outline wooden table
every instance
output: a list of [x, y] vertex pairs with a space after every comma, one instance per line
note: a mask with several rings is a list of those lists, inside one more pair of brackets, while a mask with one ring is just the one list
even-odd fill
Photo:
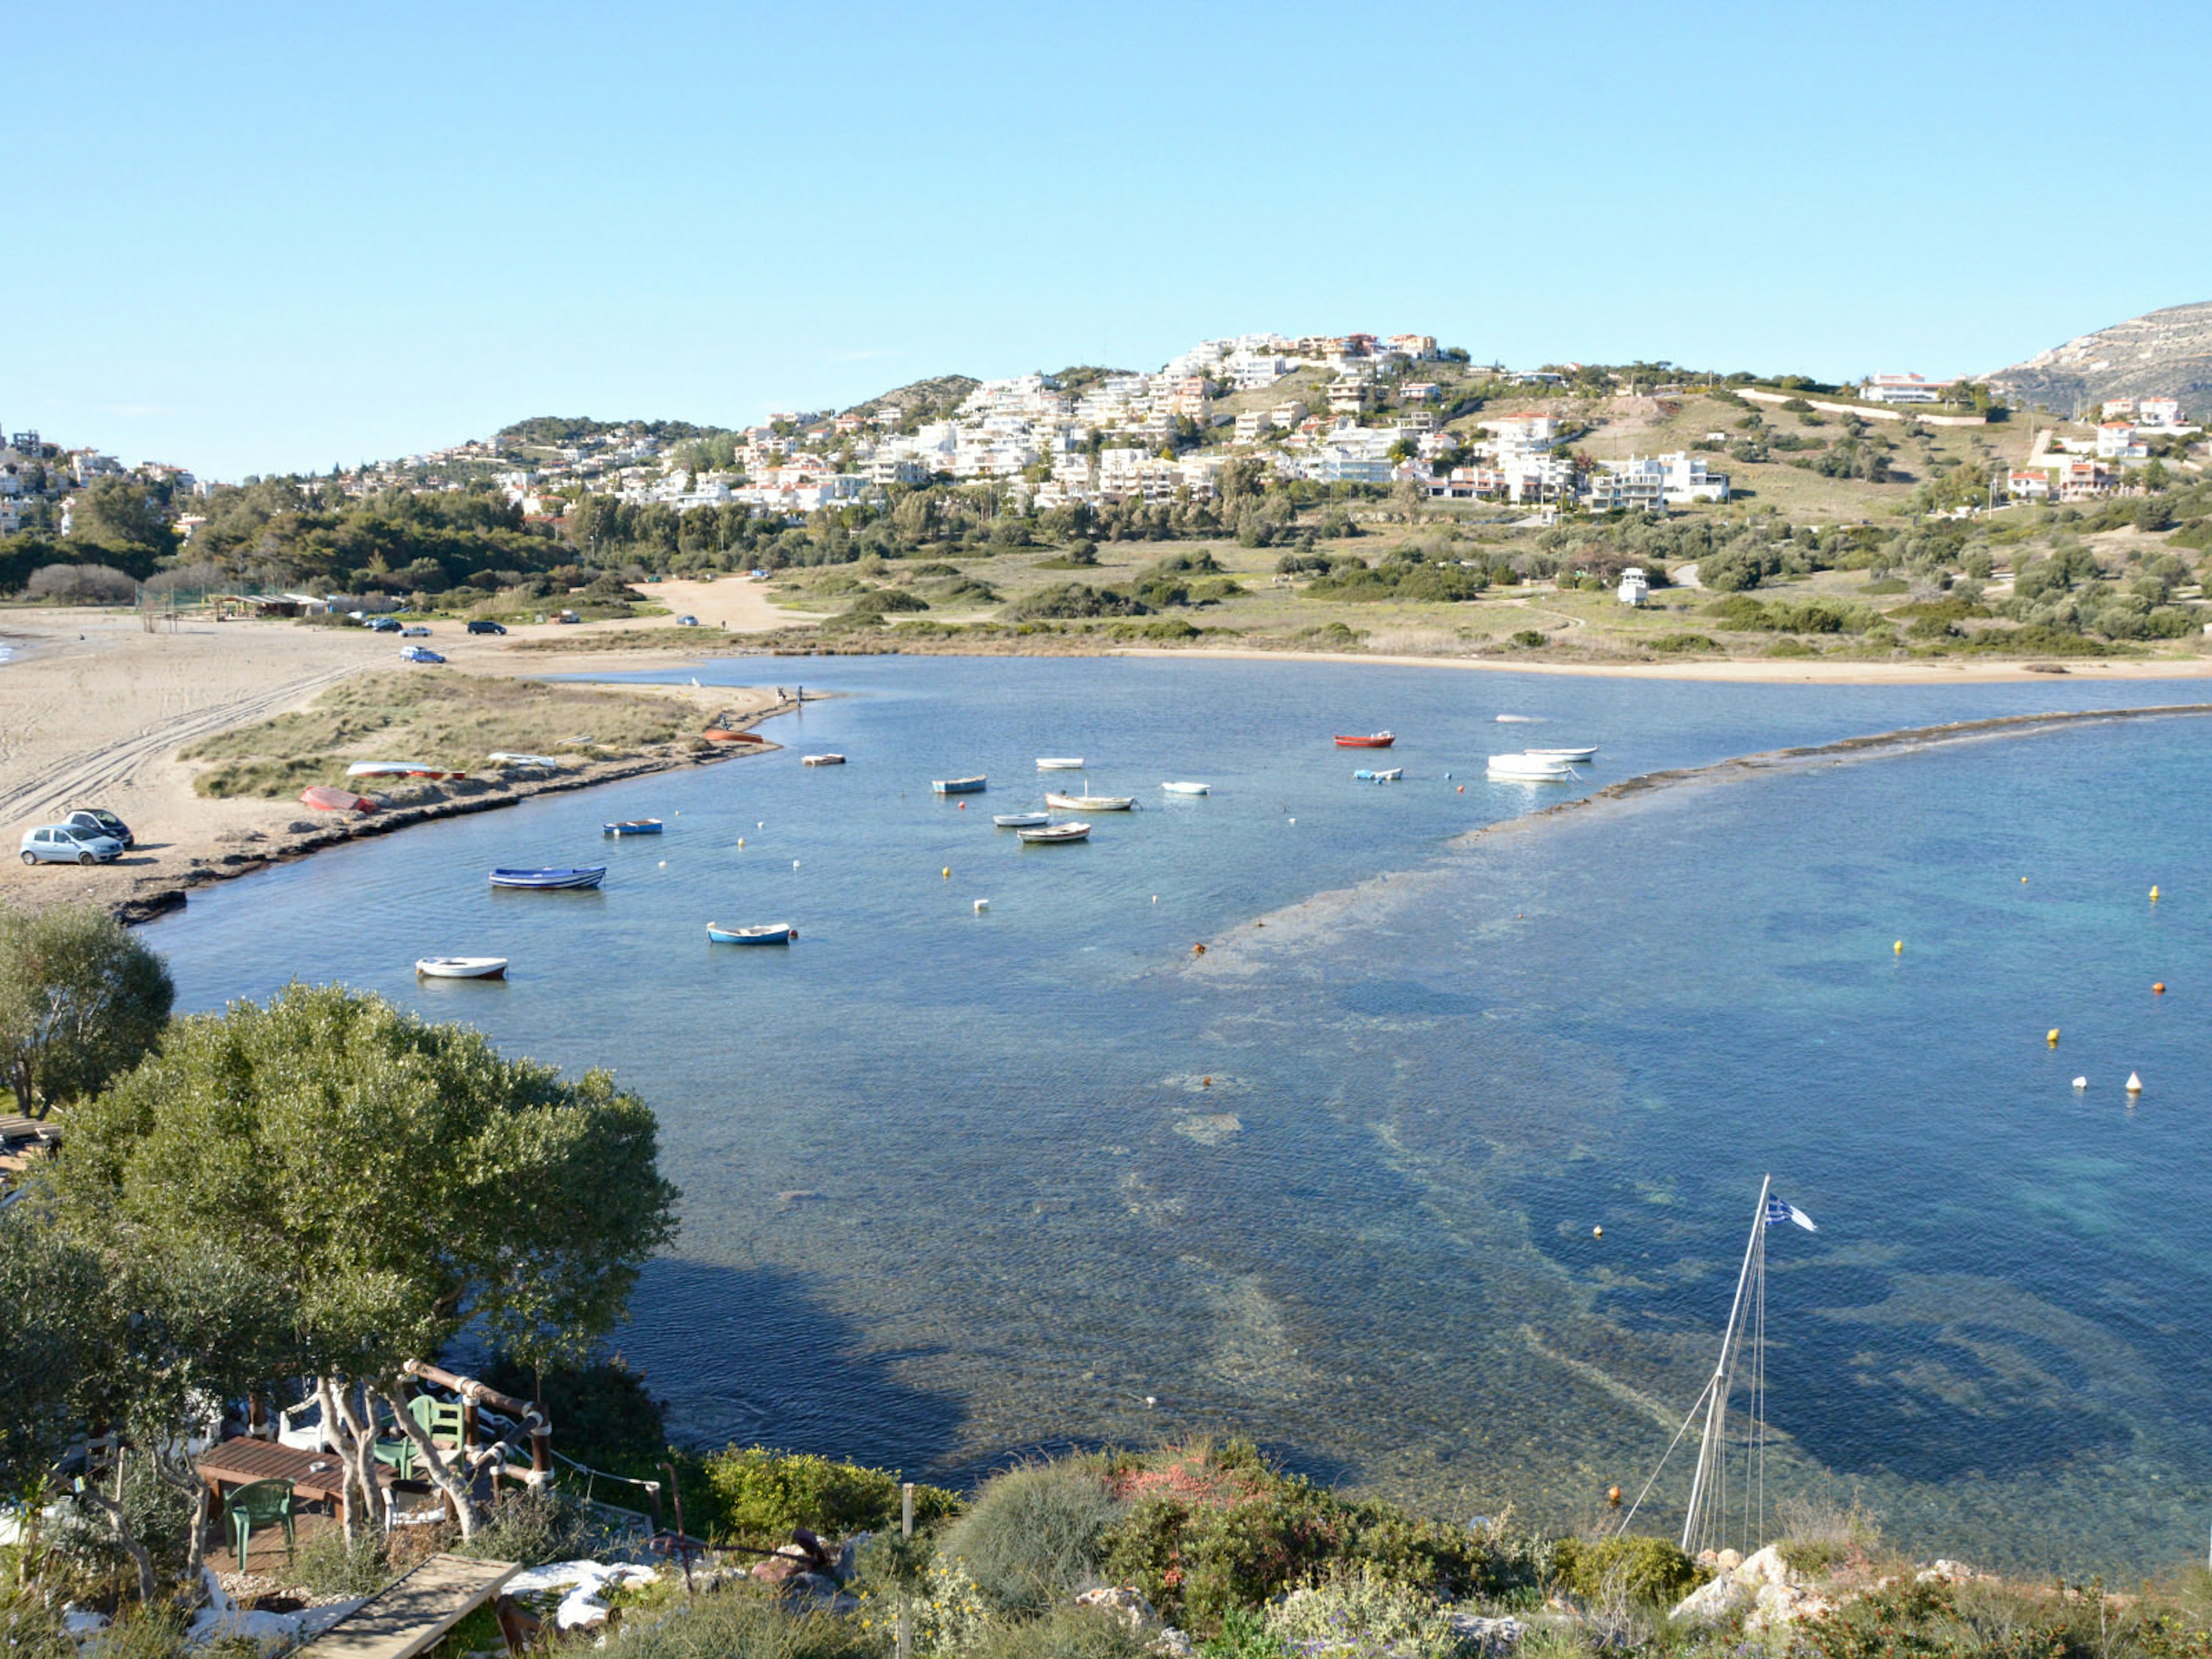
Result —
[[[237, 1436], [225, 1440], [198, 1458], [195, 1468], [220, 1509], [224, 1486], [238, 1487], [264, 1480], [284, 1480], [291, 1485], [296, 1499], [332, 1502], [343, 1508], [345, 1502], [345, 1469], [336, 1451], [311, 1452], [272, 1441]], [[388, 1476], [380, 1463], [373, 1466], [381, 1484]]]

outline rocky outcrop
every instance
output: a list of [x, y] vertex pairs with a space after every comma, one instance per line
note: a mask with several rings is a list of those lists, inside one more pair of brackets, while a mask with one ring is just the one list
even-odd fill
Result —
[[1718, 1570], [1717, 1577], [1684, 1597], [1672, 1612], [1676, 1618], [1711, 1623], [1741, 1611], [1747, 1632], [1777, 1630], [1806, 1620], [1825, 1617], [1834, 1611], [1834, 1601], [1810, 1587], [1804, 1577], [1790, 1567], [1775, 1546], [1765, 1547], [1746, 1559], [1728, 1550], [1707, 1563]]
[[1132, 1586], [1097, 1588], [1080, 1593], [1074, 1598], [1078, 1606], [1105, 1610], [1124, 1623], [1133, 1634], [1146, 1642], [1153, 1652], [1174, 1659], [1187, 1659], [1193, 1650], [1188, 1637], [1179, 1630], [1165, 1625], [1142, 1591]]

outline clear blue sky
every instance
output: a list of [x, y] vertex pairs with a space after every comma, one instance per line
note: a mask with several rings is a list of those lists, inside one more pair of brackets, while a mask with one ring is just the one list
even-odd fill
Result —
[[773, 408], [836, 406], [930, 373], [1009, 374], [1085, 361], [1148, 368], [1203, 337], [1243, 331], [1422, 331], [1509, 363], [1644, 358], [1820, 375], [1986, 370], [2146, 309], [2212, 298], [2203, 115], [2212, 10], [2189, 2], [2112, 12], [2032, 4], [1165, 4], [299, 5], [105, 4], [21, 14], [9, 29], [0, 137], [14, 163], [0, 236], [9, 321], [0, 341], [0, 422], [223, 477], [409, 453], [542, 412], [746, 422]]

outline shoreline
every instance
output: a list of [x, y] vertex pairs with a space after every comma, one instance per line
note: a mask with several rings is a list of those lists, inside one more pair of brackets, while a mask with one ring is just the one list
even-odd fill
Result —
[[[1873, 760], [1950, 744], [2024, 737], [2086, 723], [2212, 716], [2212, 702], [1996, 716], [1844, 738], [1823, 744], [1755, 751], [1692, 767], [1662, 769], [1620, 780], [1593, 792], [1455, 834], [1439, 844], [1443, 853], [1462, 853], [1508, 835], [1535, 832], [1591, 807], [1616, 806], [1698, 785], [1717, 786], [1795, 771], [1820, 763]], [[1232, 937], [1208, 944], [1206, 955], [1172, 964], [1177, 974], [1200, 976], [1255, 971], [1255, 945], [1279, 949], [1286, 937], [1296, 946], [1346, 906], [1394, 888], [1401, 895], [1416, 883], [1441, 873], [1443, 866], [1433, 863], [1403, 871], [1384, 872], [1355, 885], [1320, 891], [1235, 926]], [[1260, 929], [1273, 930], [1264, 942], [1251, 936]]]

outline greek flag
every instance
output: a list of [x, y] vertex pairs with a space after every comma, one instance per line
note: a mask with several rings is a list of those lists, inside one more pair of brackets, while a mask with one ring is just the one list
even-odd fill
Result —
[[1815, 1224], [1806, 1213], [1777, 1197], [1770, 1196], [1765, 1216], [1765, 1224], [1770, 1226], [1786, 1222], [1792, 1223], [1808, 1231], [1818, 1231]]

